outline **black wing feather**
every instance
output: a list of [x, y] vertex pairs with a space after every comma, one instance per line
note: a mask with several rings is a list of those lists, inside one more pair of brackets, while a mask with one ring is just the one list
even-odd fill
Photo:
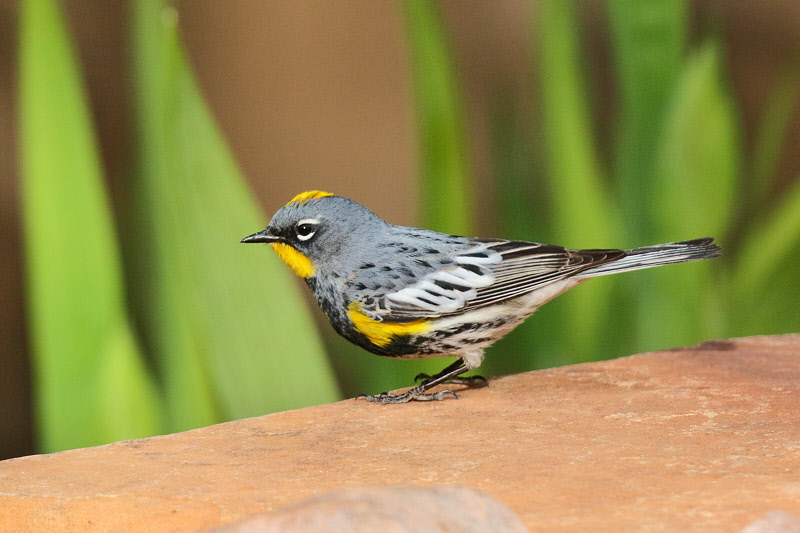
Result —
[[[456, 261], [452, 267], [430, 273], [428, 281], [437, 287], [431, 287], [430, 298], [418, 291], [412, 302], [393, 301], [391, 293], [380, 299], [372, 310], [384, 321], [397, 322], [417, 319], [450, 316], [516, 298], [553, 282], [573, 276], [584, 270], [624, 257], [625, 252], [621, 250], [571, 250], [557, 246], [520, 241], [474, 240], [475, 244], [484, 246], [480, 249], [470, 249], [461, 254], [457, 254], [457, 258], [480, 260], [500, 255], [501, 259], [495, 262], [474, 264]], [[491, 276], [494, 281], [489, 285], [475, 288], [461, 282], [456, 283], [439, 280], [436, 275], [459, 268], [480, 276]], [[474, 292], [470, 297], [459, 299], [457, 306], [437, 306], [436, 302], [441, 300], [440, 289], [452, 291], [453, 299], [467, 292]], [[420, 287], [421, 281], [411, 287]]]

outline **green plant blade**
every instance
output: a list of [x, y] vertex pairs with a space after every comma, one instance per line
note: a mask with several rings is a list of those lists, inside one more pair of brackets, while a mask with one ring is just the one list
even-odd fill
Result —
[[560, 236], [568, 240], [572, 247], [595, 247], [615, 244], [610, 240], [618, 237], [614, 220], [616, 212], [602, 179], [599, 161], [593, 141], [589, 107], [587, 102], [585, 85], [579, 73], [579, 49], [573, 1], [547, 0], [540, 4], [539, 54], [540, 58], [543, 119], [555, 214]]
[[619, 92], [619, 110], [616, 167], [620, 200], [624, 208], [625, 224], [624, 228], [629, 246], [639, 246], [647, 243], [651, 236], [648, 208], [651, 203], [648, 197], [652, 190], [651, 184], [656, 181], [657, 163], [653, 147], [658, 145], [663, 126], [664, 116], [677, 79], [681, 71], [687, 28], [688, 8], [686, 0], [611, 0], [606, 2], [609, 17]]
[[663, 141], [660, 148], [659, 175], [651, 209], [658, 217], [657, 238], [671, 240], [709, 235], [721, 238], [727, 229], [735, 203], [740, 161], [739, 131], [735, 109], [722, 79], [719, 51], [715, 44], [709, 43], [691, 56], [680, 81], [666, 119]]
[[796, 304], [798, 297], [797, 281], [800, 276], [800, 181], [796, 180], [791, 187], [783, 196], [779, 204], [766, 219], [755, 225], [744, 236], [737, 260], [730, 274], [730, 293], [729, 304], [733, 334], [738, 335], [762, 335], [797, 332], [800, 327], [800, 307]]
[[[549, 186], [542, 154], [537, 149], [539, 145], [530, 130], [529, 122], [537, 123], [536, 118], [530, 119], [519, 109], [522, 105], [512, 106], [513, 98], [508, 91], [497, 96], [492, 111], [492, 123], [493, 189], [495, 193], [497, 235], [514, 240], [540, 241], [549, 239], [552, 234]], [[514, 373], [552, 365], [564, 360], [563, 354], [556, 355], [565, 343], [564, 330], [560, 322], [563, 318], [556, 311], [563, 311], [556, 301], [516, 328], [513, 333], [504, 338], [487, 350], [486, 359], [480, 370], [482, 375], [497, 375]]]
[[36, 417], [40, 450], [48, 452], [152, 435], [162, 430], [157, 393], [132, 334], [125, 309], [119, 252], [96, 144], [75, 55], [59, 5], [53, 0], [31, 0], [21, 3], [20, 30], [20, 141], [28, 300], [33, 351]]
[[731, 289], [737, 293], [737, 301], [746, 306], [757, 300], [760, 293], [766, 291], [780, 271], [787, 270], [798, 272], [796, 257], [800, 251], [800, 181], [799, 179], [783, 197], [779, 205], [767, 220], [758, 225], [746, 235], [737, 264], [732, 275]]
[[759, 126], [756, 131], [750, 178], [746, 183], [749, 187], [745, 196], [746, 205], [752, 210], [758, 209], [764, 204], [774, 180], [778, 163], [790, 122], [793, 117], [793, 111], [798, 104], [798, 95], [800, 91], [800, 61], [783, 70], [771, 89], [766, 101]]
[[[577, 28], [573, 2], [561, 0], [545, 0], [539, 4], [540, 26], [537, 32], [537, 42], [540, 61], [543, 123], [555, 218], [556, 236], [560, 243], [575, 248], [616, 247], [620, 242], [620, 231], [616, 225], [617, 214], [601, 177], [601, 171], [591, 132], [590, 115], [584, 85], [579, 73]], [[568, 303], [566, 328], [571, 349], [579, 360], [593, 359], [601, 356], [596, 349], [604, 344], [597, 342], [603, 330], [604, 306], [608, 305], [613, 281], [599, 278], [559, 298]]]
[[[666, 118], [663, 140], [659, 150], [659, 174], [651, 209], [657, 216], [656, 237], [659, 242], [711, 236], [723, 239], [730, 224], [739, 174], [739, 156], [741, 152], [735, 109], [723, 81], [718, 50], [715, 44], [707, 44], [691, 55], [687, 63]], [[723, 318], [720, 278], [713, 275], [721, 266], [719, 261], [655, 269], [650, 275], [651, 283], [643, 297], [645, 301], [641, 314], [641, 328], [647, 333], [642, 349], [663, 348], [695, 343], [703, 339], [723, 335], [726, 328]]]
[[[204, 423], [217, 417], [238, 418], [332, 401], [340, 396], [318, 334], [288, 270], [267, 247], [239, 245], [239, 239], [267, 225], [229, 153], [194, 80], [179, 41], [176, 12], [160, 0], [138, 0], [134, 3], [135, 73], [137, 96], [141, 199], [139, 227], [149, 227], [154, 253], [150, 286], [162, 299], [150, 308], [150, 337], [158, 348], [173, 424]], [[194, 408], [192, 391], [202, 400], [192, 419], [181, 418]], [[152, 323], [176, 325], [172, 333]], [[190, 391], [184, 383], [187, 375], [193, 380]], [[147, 300], [139, 308], [149, 309]], [[177, 339], [164, 340], [173, 333]]]
[[[650, 208], [659, 178], [658, 152], [653, 148], [661, 144], [665, 118], [683, 65], [684, 47], [688, 29], [688, 6], [685, 0], [606, 1], [614, 53], [619, 105], [615, 158], [616, 184], [621, 204], [626, 244], [633, 247], [654, 243], [659, 240], [654, 234], [653, 214]], [[642, 350], [655, 346], [653, 325], [636, 328], [637, 319], [651, 312], [654, 273], [649, 272], [627, 275], [619, 281], [626, 300], [622, 305], [627, 314], [625, 318], [638, 333], [630, 349]]]
[[472, 212], [470, 203], [471, 185], [468, 178], [467, 150], [465, 141], [462, 108], [456, 80], [440, 17], [432, 0], [404, 0], [406, 25], [409, 39], [413, 82], [417, 117], [421, 163], [421, 179], [423, 223], [428, 228], [455, 234], [470, 235], [473, 228], [471, 222]]
[[800, 263], [796, 260], [800, 255], [800, 184], [798, 180], [776, 200], [777, 207], [770, 209], [769, 194], [774, 186], [778, 164], [800, 89], [798, 77], [799, 64], [795, 62], [783, 70], [774, 84], [766, 100], [760, 123], [755, 135], [755, 144], [751, 161], [749, 179], [744, 183], [743, 206], [746, 215], [736, 221], [737, 235], [742, 233], [737, 260], [730, 275], [730, 307], [735, 335], [768, 334], [796, 332], [800, 326], [800, 308], [795, 303], [797, 296], [797, 280], [800, 275]]
[[[463, 120], [463, 109], [452, 59], [448, 49], [447, 40], [440, 14], [433, 0], [402, 0], [408, 39], [420, 161], [421, 223], [423, 227], [454, 234], [469, 235], [473, 233], [471, 198], [472, 189], [469, 177], [467, 150]], [[363, 362], [362, 376], [367, 368], [375, 377], [363, 385], [369, 390], [385, 386], [388, 375], [376, 375], [375, 369], [380, 368], [391, 377], [400, 372], [411, 377], [420, 372], [433, 374], [448, 365], [447, 359], [409, 361], [402, 367], [386, 361]], [[393, 384], [399, 388], [410, 384], [407, 378]]]
[[161, 397], [157, 394], [150, 379], [144, 379], [141, 351], [129, 325], [125, 322], [118, 324], [116, 329], [108, 332], [105, 348], [101, 352], [100, 366], [97, 371], [100, 402], [98, 406], [101, 414], [95, 421], [103, 433], [109, 436], [108, 441], [114, 441], [138, 437], [149, 437], [164, 432]]
[[137, 136], [137, 168], [131, 196], [134, 200], [125, 233], [130, 271], [138, 274], [129, 276], [133, 307], [142, 326], [143, 338], [156, 359], [164, 389], [168, 427], [170, 431], [181, 431], [220, 422], [226, 419], [217, 397], [217, 391], [208, 367], [208, 355], [195, 332], [192, 303], [184, 274], [190, 267], [191, 256], [186, 253], [177, 253], [176, 247], [184, 246], [185, 240], [177, 239], [177, 220], [181, 213], [172, 206], [177, 202], [166, 178], [171, 175], [169, 148], [172, 141], [168, 127], [175, 113], [169, 109], [168, 98], [176, 90], [174, 73], [180, 60], [177, 32], [165, 30], [165, 25], [174, 23], [175, 13], [164, 6], [162, 2], [140, 2], [133, 7], [134, 77]]

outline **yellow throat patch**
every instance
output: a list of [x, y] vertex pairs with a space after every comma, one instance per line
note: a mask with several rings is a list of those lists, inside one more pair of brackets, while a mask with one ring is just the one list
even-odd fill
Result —
[[316, 199], [331, 196], [335, 196], [331, 193], [317, 190], [313, 190], [309, 191], [303, 192], [297, 195], [291, 200], [286, 204], [287, 206], [294, 203], [301, 205], [312, 199]]
[[376, 346], [381, 347], [388, 345], [394, 337], [423, 333], [430, 330], [429, 321], [424, 319], [405, 323], [387, 323], [375, 320], [367, 316], [360, 310], [362, 306], [359, 302], [353, 302], [348, 307], [348, 315], [354, 325], [356, 331], [363, 335]]
[[309, 278], [314, 274], [315, 270], [314, 266], [309, 258], [288, 244], [280, 243], [268, 243], [277, 254], [296, 274], [302, 278]]

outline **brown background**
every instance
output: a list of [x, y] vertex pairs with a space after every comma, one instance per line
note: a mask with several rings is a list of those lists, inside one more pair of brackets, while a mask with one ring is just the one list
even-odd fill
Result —
[[[374, 0], [192, 0], [178, 3], [183, 32], [200, 84], [242, 169], [269, 214], [297, 192], [312, 188], [330, 190], [365, 203], [391, 222], [411, 224], [416, 218], [414, 118], [400, 3]], [[16, 15], [17, 1], [0, 0], [0, 459], [33, 452], [28, 358], [26, 351], [14, 115]], [[530, 18], [537, 2], [518, 0], [445, 0], [442, 5], [467, 103], [472, 169], [478, 192], [489, 173], [487, 154], [488, 111], [493, 96], [502, 91], [519, 101], [530, 95]], [[82, 61], [107, 174], [115, 202], [120, 203], [121, 184], [129, 169], [131, 129], [126, 0], [64, 0]], [[773, 77], [800, 48], [800, 3], [795, 0], [705, 0], [691, 4], [698, 36], [715, 27], [724, 35], [727, 61], [735, 95], [742, 109], [747, 143]], [[613, 81], [602, 1], [581, 1], [582, 14], [599, 132], [612, 132]], [[800, 172], [800, 127], [795, 116], [781, 168], [782, 181], [787, 182]], [[486, 197], [475, 210], [482, 233], [491, 232], [491, 198]]]

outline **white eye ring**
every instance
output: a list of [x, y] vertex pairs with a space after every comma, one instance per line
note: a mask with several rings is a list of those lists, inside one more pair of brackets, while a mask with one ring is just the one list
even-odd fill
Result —
[[295, 232], [298, 239], [302, 241], [306, 241], [313, 237], [316, 231], [316, 226], [320, 221], [317, 219], [305, 219], [298, 222], [295, 227]]

